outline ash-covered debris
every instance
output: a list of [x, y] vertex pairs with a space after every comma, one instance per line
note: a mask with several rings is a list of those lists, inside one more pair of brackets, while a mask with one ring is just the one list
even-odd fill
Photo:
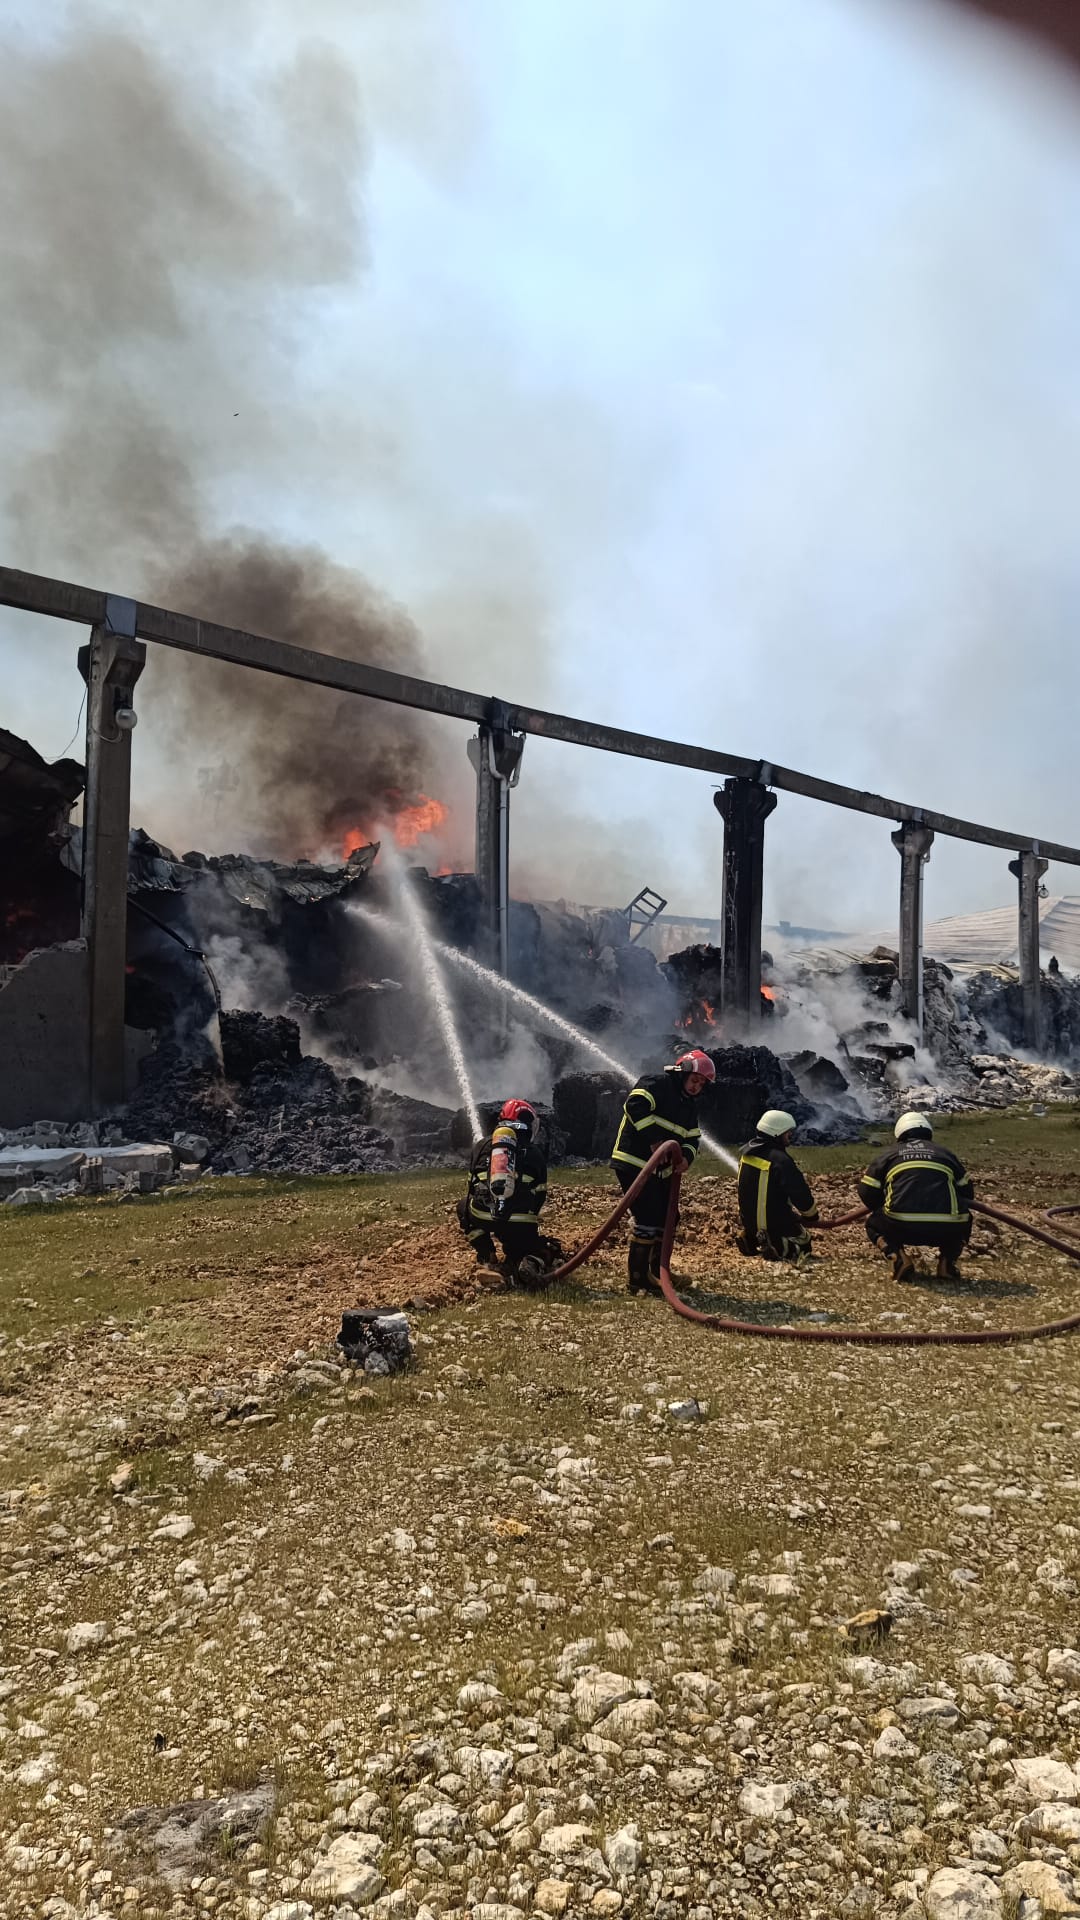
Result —
[[293, 1020], [283, 1016], [271, 1017], [256, 1011], [222, 1010], [219, 1023], [222, 1063], [226, 1079], [247, 1087], [260, 1066], [295, 1067], [300, 1065], [301, 1054], [299, 1028]]
[[[403, 1166], [451, 1160], [451, 1111], [384, 1090], [353, 1076], [342, 1077], [326, 1061], [298, 1054], [293, 1059], [263, 1058], [252, 1067], [246, 1082], [226, 1080], [209, 1065], [191, 1067], [174, 1050], [151, 1061], [138, 1096], [127, 1109], [127, 1123], [172, 1136], [177, 1130], [203, 1135], [209, 1143], [208, 1166], [215, 1173], [252, 1171], [300, 1174], [387, 1172]], [[287, 1048], [291, 1056], [296, 1032], [293, 1022], [263, 1023], [292, 1029]]]
[[386, 1376], [404, 1371], [413, 1363], [414, 1353], [409, 1322], [404, 1311], [375, 1308], [350, 1310], [343, 1313], [337, 1344], [346, 1360], [371, 1375]]
[[[777, 1001], [778, 1033], [806, 1043], [786, 1055], [804, 1092], [819, 1096], [830, 1105], [854, 1103], [868, 1121], [882, 1120], [908, 1104], [939, 1112], [1076, 1098], [1080, 1091], [1080, 979], [1048, 971], [1042, 979], [1047, 1048], [1057, 1059], [1033, 1059], [1023, 1051], [1023, 1004], [1018, 972], [1012, 967], [953, 968], [931, 957], [925, 958], [923, 980], [924, 1015], [922, 1043], [900, 1012], [899, 955], [880, 946], [865, 956], [824, 949], [790, 955]], [[826, 1086], [829, 1065], [850, 1083], [842, 1102], [834, 1101]], [[816, 1069], [805, 1064], [809, 1052], [819, 1057]]]

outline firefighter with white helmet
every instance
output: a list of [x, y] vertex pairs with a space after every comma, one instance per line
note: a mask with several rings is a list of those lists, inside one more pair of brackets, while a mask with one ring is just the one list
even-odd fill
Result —
[[[716, 1081], [715, 1065], [707, 1053], [696, 1048], [680, 1056], [660, 1073], [642, 1076], [626, 1098], [610, 1162], [625, 1193], [663, 1141], [675, 1141], [687, 1165], [692, 1164], [700, 1143], [700, 1127], [694, 1105], [706, 1086]], [[632, 1206], [633, 1231], [628, 1256], [628, 1290], [632, 1293], [660, 1293], [659, 1278], [661, 1249], [670, 1196], [671, 1165], [669, 1161], [653, 1174]]]
[[798, 1262], [809, 1258], [813, 1246], [807, 1228], [818, 1220], [818, 1211], [810, 1185], [788, 1150], [797, 1126], [793, 1117], [785, 1111], [773, 1109], [762, 1114], [754, 1136], [739, 1157], [738, 1202], [742, 1227], [735, 1244], [743, 1255]]
[[900, 1282], [911, 1281], [916, 1271], [907, 1249], [911, 1247], [934, 1247], [939, 1254], [936, 1278], [956, 1281], [961, 1278], [957, 1263], [970, 1238], [972, 1222], [970, 1208], [974, 1190], [970, 1175], [957, 1156], [934, 1141], [932, 1122], [923, 1114], [911, 1111], [902, 1114], [894, 1126], [895, 1147], [874, 1159], [858, 1181], [859, 1198], [868, 1209], [867, 1234], [878, 1250], [893, 1257], [893, 1277]]

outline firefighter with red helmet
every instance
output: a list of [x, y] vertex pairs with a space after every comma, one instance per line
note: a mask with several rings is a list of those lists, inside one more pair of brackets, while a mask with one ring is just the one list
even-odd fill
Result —
[[[695, 1104], [705, 1086], [716, 1081], [715, 1065], [707, 1053], [696, 1048], [680, 1056], [660, 1073], [642, 1077], [627, 1096], [610, 1162], [625, 1193], [660, 1145], [669, 1139], [677, 1144], [687, 1165], [692, 1164], [701, 1140]], [[628, 1286], [630, 1293], [658, 1293], [661, 1249], [669, 1202], [672, 1167], [668, 1162], [653, 1174], [631, 1208], [633, 1228], [628, 1257]]]
[[[510, 1280], [526, 1286], [540, 1283], [559, 1253], [558, 1244], [539, 1233], [539, 1215], [547, 1197], [547, 1157], [537, 1140], [538, 1118], [530, 1103], [517, 1098], [505, 1101], [492, 1133], [478, 1143], [472, 1154], [467, 1193], [458, 1204], [458, 1219], [483, 1268], [505, 1273]], [[500, 1269], [496, 1241], [503, 1254], [503, 1265]]]

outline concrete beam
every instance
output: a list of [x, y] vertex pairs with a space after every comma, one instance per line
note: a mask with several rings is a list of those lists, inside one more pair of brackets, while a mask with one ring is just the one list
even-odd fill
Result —
[[777, 805], [776, 795], [755, 780], [729, 777], [722, 790], [714, 795], [714, 803], [724, 820], [722, 974], [722, 1005], [724, 1014], [737, 1016], [750, 1025], [761, 1020], [761, 942], [765, 821]]
[[485, 963], [506, 978], [509, 972], [509, 861], [510, 791], [518, 782], [525, 737], [508, 725], [508, 715], [497, 710], [490, 725], [484, 725], [468, 744], [469, 759], [476, 773], [476, 836], [475, 869], [481, 900], [481, 921]]
[[[101, 1114], [126, 1098], [124, 1012], [126, 981], [131, 725], [125, 723], [132, 710], [133, 690], [145, 662], [146, 647], [134, 637], [134, 607], [128, 617], [122, 604], [113, 602], [104, 623], [94, 628], [89, 645], [80, 650], [79, 665], [87, 685], [86, 720], [86, 787], [84, 800], [82, 930], [89, 954], [89, 1095], [91, 1115]], [[114, 624], [131, 630], [116, 632]]]
[[[909, 821], [950, 837], [1017, 852], [1039, 850], [1052, 860], [1080, 866], [1080, 849], [988, 827], [765, 762], [532, 709], [509, 706], [480, 695], [297, 647], [141, 603], [135, 604], [135, 633], [142, 639], [296, 679], [485, 725], [496, 705], [509, 715], [514, 730], [589, 748], [727, 777], [744, 777], [759, 784], [892, 821]], [[0, 604], [93, 626], [104, 620], [109, 597], [102, 592], [0, 566]]]
[[1040, 1052], [1043, 1045], [1042, 988], [1040, 950], [1039, 887], [1050, 862], [1036, 851], [1023, 853], [1009, 863], [1009, 870], [1018, 879], [1018, 952], [1023, 1005], [1024, 1043], [1031, 1051]]
[[921, 1041], [923, 1029], [923, 868], [928, 861], [935, 834], [928, 826], [906, 822], [890, 836], [901, 857], [899, 940], [901, 1001], [902, 1012], [913, 1022]]

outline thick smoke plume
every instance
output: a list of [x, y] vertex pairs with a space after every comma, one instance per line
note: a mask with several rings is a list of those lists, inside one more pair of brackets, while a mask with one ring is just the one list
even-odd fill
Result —
[[[168, 657], [169, 724], [176, 756], [193, 740], [222, 797], [228, 797], [231, 828], [243, 827], [244, 845], [287, 858], [341, 852], [347, 834], [371, 833], [422, 801], [429, 786], [444, 786], [423, 722], [409, 711], [183, 654]], [[365, 581], [315, 552], [289, 551], [253, 537], [203, 544], [182, 562], [151, 576], [152, 592], [167, 606], [327, 653], [418, 673], [424, 665], [419, 636], [407, 615], [383, 601]]]
[[[333, 49], [313, 44], [232, 92], [219, 76], [173, 65], [121, 33], [90, 29], [44, 49], [0, 48], [0, 178], [5, 207], [0, 316], [22, 455], [6, 504], [22, 563], [50, 573], [100, 580], [177, 609], [329, 652], [416, 672], [425, 668], [416, 627], [368, 583], [313, 552], [262, 535], [226, 534], [229, 500], [305, 433], [295, 360], [316, 305], [363, 270], [368, 249], [360, 199], [367, 147], [354, 74]], [[167, 741], [178, 805], [152, 824], [188, 845], [196, 776], [225, 803], [227, 839], [285, 857], [339, 850], [347, 829], [368, 828], [414, 802], [437, 781], [433, 737], [407, 712], [155, 649], [146, 674], [147, 709], [157, 746]]]

